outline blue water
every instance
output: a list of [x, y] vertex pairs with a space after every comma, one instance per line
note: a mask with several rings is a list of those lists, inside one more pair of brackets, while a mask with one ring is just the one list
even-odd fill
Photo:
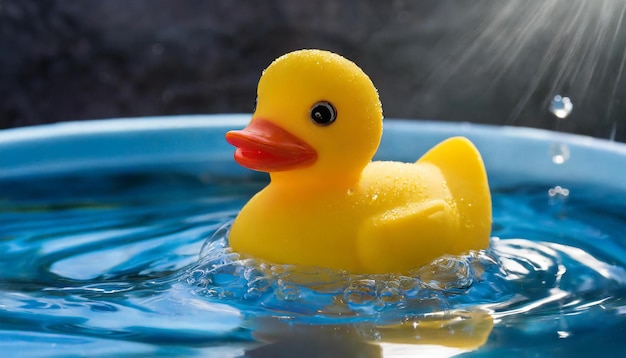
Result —
[[[71, 176], [0, 182], [0, 347], [11, 356], [146, 356], [277, 356], [277, 352], [315, 353], [324, 348], [344, 356], [375, 356], [424, 351], [420, 343], [439, 344], [427, 354], [482, 356], [586, 356], [595, 355], [624, 356], [626, 352], [626, 229], [626, 193], [565, 183], [535, 183], [493, 192], [494, 224], [490, 249], [461, 256], [445, 256], [406, 275], [354, 275], [315, 268], [295, 268], [241, 257], [227, 248], [228, 227], [245, 201], [265, 184], [262, 176], [244, 179], [196, 177], [173, 173], [121, 173], [102, 176]], [[478, 335], [487, 320], [493, 324], [485, 344], [476, 349], [461, 349], [450, 342], [459, 334]], [[435, 343], [411, 329], [434, 317], [444, 321]], [[403, 345], [384, 345], [392, 341]]]

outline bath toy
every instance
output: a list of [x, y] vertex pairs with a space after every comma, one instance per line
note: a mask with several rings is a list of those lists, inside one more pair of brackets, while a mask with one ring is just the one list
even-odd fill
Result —
[[358, 273], [403, 273], [427, 263], [444, 254], [458, 254], [488, 246], [491, 223], [491, 201], [486, 172], [479, 152], [468, 139], [461, 137], [450, 138], [435, 146], [414, 163], [372, 161], [382, 136], [382, 108], [376, 89], [368, 76], [354, 63], [336, 54], [320, 50], [300, 50], [278, 57], [263, 73], [258, 85], [256, 109], [250, 122], [244, 129], [227, 132], [226, 140], [237, 148], [234, 155], [236, 162], [246, 168], [270, 173], [270, 183], [248, 201], [235, 219], [229, 235], [230, 246], [237, 252], [277, 263], [324, 267]]

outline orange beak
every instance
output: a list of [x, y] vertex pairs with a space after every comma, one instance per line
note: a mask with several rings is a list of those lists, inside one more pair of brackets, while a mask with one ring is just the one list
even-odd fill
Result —
[[314, 163], [317, 158], [317, 152], [308, 144], [282, 128], [267, 120], [259, 118], [255, 118], [242, 130], [229, 131], [226, 135], [227, 142], [236, 147], [234, 157], [237, 163], [249, 169], [266, 172], [286, 171], [306, 167]]

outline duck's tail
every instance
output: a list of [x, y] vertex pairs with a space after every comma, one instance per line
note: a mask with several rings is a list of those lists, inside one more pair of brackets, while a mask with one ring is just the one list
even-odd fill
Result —
[[483, 249], [488, 247], [492, 221], [492, 212], [491, 199], [487, 175], [481, 155], [471, 141], [464, 137], [454, 137], [441, 142], [430, 150], [419, 159], [417, 163], [431, 163], [440, 169], [454, 198], [460, 214], [461, 236], [454, 244], [455, 252], [463, 252], [475, 249]]

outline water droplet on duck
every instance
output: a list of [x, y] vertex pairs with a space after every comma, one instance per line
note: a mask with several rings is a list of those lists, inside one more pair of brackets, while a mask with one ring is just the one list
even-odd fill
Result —
[[559, 165], [564, 163], [569, 159], [570, 155], [569, 147], [565, 144], [562, 144], [558, 143], [560, 144], [555, 144], [551, 146], [550, 151], [550, 153], [553, 163]]
[[549, 109], [557, 118], [562, 119], [566, 118], [571, 113], [573, 108], [573, 104], [569, 97], [563, 97], [560, 95], [555, 95], [550, 104]]
[[353, 195], [354, 194], [354, 190], [353, 188], [349, 188], [347, 191], [348, 196], [349, 195]]
[[373, 202], [374, 201], [378, 199], [378, 194], [373, 194], [371, 198]]

